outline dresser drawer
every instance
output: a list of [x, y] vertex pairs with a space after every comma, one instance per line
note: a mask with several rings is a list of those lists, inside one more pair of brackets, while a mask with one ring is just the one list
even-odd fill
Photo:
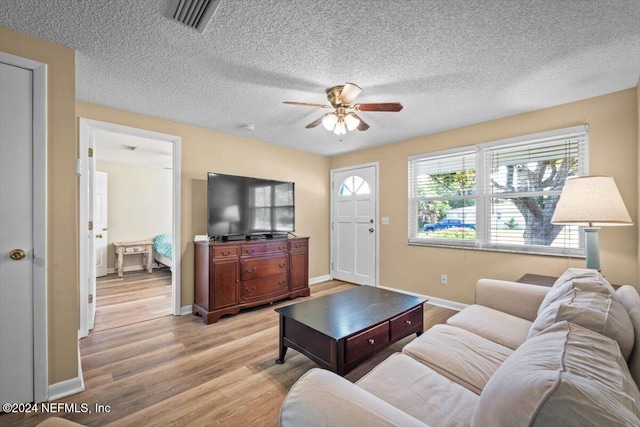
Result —
[[242, 301], [250, 301], [256, 299], [264, 299], [265, 296], [274, 295], [288, 292], [287, 275], [286, 273], [279, 275], [243, 281], [241, 284], [241, 297]]
[[372, 353], [378, 349], [385, 347], [389, 342], [389, 322], [384, 322], [346, 340], [345, 357], [345, 363], [349, 364], [359, 359]]
[[305, 238], [305, 240], [294, 240], [288, 243], [291, 251], [306, 251], [308, 246], [308, 242]]
[[394, 341], [410, 334], [410, 333], [422, 330], [423, 314], [423, 307], [419, 306], [390, 320], [390, 337], [391, 341]]
[[241, 280], [248, 280], [282, 274], [288, 273], [288, 261], [286, 256], [278, 256], [280, 257], [269, 258], [265, 258], [246, 260], [241, 262]]
[[235, 257], [237, 256], [240, 249], [239, 247], [235, 247], [231, 246], [233, 247], [216, 247], [211, 250], [211, 257], [214, 258], [220, 258]]
[[276, 242], [260, 244], [243, 245], [241, 251], [241, 256], [246, 256], [262, 254], [282, 252], [286, 253], [288, 249], [286, 240], [281, 242]]
[[135, 253], [144, 253], [148, 252], [148, 250], [149, 246], [143, 245], [141, 246], [129, 246], [124, 248], [124, 253], [128, 254]]

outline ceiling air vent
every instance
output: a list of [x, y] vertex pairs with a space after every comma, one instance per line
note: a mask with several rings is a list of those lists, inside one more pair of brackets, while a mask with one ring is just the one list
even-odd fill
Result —
[[222, 0], [173, 0], [166, 16], [198, 31], [202, 33], [212, 18]]

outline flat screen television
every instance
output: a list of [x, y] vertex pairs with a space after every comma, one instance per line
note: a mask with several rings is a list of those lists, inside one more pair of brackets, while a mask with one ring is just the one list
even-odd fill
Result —
[[215, 173], [208, 173], [207, 187], [208, 231], [209, 237], [217, 239], [265, 237], [277, 237], [295, 231], [295, 207], [294, 182], [289, 182]]

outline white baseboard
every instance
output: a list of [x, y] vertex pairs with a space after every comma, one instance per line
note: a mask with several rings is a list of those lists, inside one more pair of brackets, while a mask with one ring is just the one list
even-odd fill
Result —
[[186, 306], [182, 306], [180, 312], [180, 314], [181, 316], [191, 314], [193, 313], [192, 305], [188, 305]]
[[319, 276], [314, 278], [310, 278], [309, 281], [309, 285], [313, 285], [318, 283], [325, 282], [331, 280], [331, 275], [325, 275], [323, 276]]
[[48, 401], [52, 401], [60, 399], [73, 394], [79, 393], [85, 390], [85, 386], [82, 372], [80, 348], [78, 343], [78, 376], [70, 379], [53, 384], [48, 386]]
[[429, 304], [449, 309], [457, 311], [461, 311], [469, 305], [466, 304], [439, 298], [417, 293], [407, 291], [386, 286], [380, 285], [377, 287], [384, 289], [415, 296], [423, 297], [428, 299], [428, 304]]

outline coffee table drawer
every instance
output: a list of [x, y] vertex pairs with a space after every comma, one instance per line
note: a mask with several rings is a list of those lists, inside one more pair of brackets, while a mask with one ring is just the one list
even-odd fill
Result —
[[421, 329], [423, 320], [423, 307], [419, 306], [390, 320], [390, 337], [391, 341], [399, 339]]
[[345, 363], [352, 363], [360, 358], [370, 354], [378, 349], [385, 347], [389, 342], [389, 322], [386, 322], [364, 331], [359, 334], [347, 339], [345, 346]]

